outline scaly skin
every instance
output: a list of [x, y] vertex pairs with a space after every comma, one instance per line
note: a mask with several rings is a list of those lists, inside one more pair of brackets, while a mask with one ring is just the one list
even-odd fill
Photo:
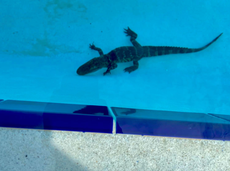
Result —
[[79, 75], [85, 75], [96, 71], [102, 68], [107, 68], [103, 75], [105, 75], [112, 72], [109, 72], [117, 67], [117, 63], [128, 62], [133, 61], [133, 66], [128, 67], [124, 69], [125, 72], [129, 72], [130, 73], [138, 69], [139, 64], [138, 62], [141, 58], [146, 57], [157, 56], [164, 55], [173, 54], [192, 53], [200, 51], [208, 47], [209, 46], [219, 38], [222, 34], [222, 33], [209, 43], [206, 45], [200, 48], [184, 48], [180, 47], [158, 46], [141, 46], [136, 40], [137, 36], [138, 35], [134, 32], [128, 27], [128, 29], [124, 29], [126, 34], [126, 36], [130, 36], [130, 40], [133, 45], [134, 46], [127, 46], [119, 47], [113, 50], [107, 54], [103, 54], [103, 51], [99, 48], [94, 45], [95, 44], [90, 44], [90, 48], [99, 52], [100, 56], [92, 59], [84, 64], [78, 68], [77, 73]]

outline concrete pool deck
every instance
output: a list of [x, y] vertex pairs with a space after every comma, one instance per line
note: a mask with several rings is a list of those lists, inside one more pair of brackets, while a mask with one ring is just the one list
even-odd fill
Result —
[[171, 138], [147, 136], [110, 134], [86, 133], [62, 131], [49, 131], [25, 129], [5, 128], [0, 128], [0, 135], [1, 139], [0, 144], [1, 149], [0, 156], [0, 171], [46, 171], [80, 171], [125, 170], [136, 170], [147, 171], [151, 170], [174, 171], [185, 170], [196, 171], [203, 170], [222, 171], [230, 169], [230, 141], [225, 141], [203, 140]]

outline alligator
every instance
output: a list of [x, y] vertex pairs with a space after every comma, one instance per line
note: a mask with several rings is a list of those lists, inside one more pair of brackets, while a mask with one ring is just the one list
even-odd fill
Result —
[[158, 56], [162, 55], [175, 54], [192, 53], [200, 51], [208, 47], [209, 46], [219, 38], [223, 33], [222, 33], [216, 37], [216, 38], [206, 45], [202, 47], [198, 48], [173, 47], [167, 46], [142, 46], [136, 41], [137, 35], [137, 34], [128, 27], [127, 29], [124, 29], [124, 34], [125, 32], [126, 36], [130, 36], [130, 40], [133, 46], [125, 46], [119, 47], [111, 51], [107, 54], [104, 54], [102, 50], [94, 45], [95, 44], [89, 44], [91, 45], [89, 47], [93, 50], [97, 51], [100, 55], [100, 57], [96, 57], [90, 60], [78, 68], [76, 72], [79, 75], [85, 75], [96, 71], [102, 68], [107, 68], [107, 70], [102, 74], [105, 75], [112, 72], [109, 72], [117, 67], [117, 63], [128, 62], [133, 62], [133, 66], [128, 67], [124, 69], [124, 71], [130, 73], [138, 69], [139, 64], [138, 62], [141, 58], [146, 57]]

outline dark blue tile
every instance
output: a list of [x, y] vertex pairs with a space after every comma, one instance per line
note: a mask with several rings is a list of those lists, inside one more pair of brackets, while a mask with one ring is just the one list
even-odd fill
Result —
[[103, 106], [81, 105], [66, 104], [52, 103], [38, 102], [18, 101], [8, 100], [0, 103], [0, 126], [5, 127], [30, 128], [42, 129], [63, 130], [78, 131], [89, 132], [93, 132], [112, 133], [113, 117], [109, 116], [107, 107]]
[[0, 109], [0, 127], [5, 127], [22, 128], [40, 129], [43, 129], [43, 114], [38, 112], [19, 111], [15, 110], [8, 110]]
[[44, 113], [44, 129], [59, 130], [77, 131], [90, 132], [113, 133], [112, 132], [113, 118], [108, 116], [103, 116], [85, 115], [81, 114], [75, 115], [70, 115], [54, 113]]
[[117, 126], [116, 124], [117, 129], [117, 133], [128, 134], [150, 135], [159, 136], [191, 138], [207, 139], [226, 140], [230, 140], [230, 123], [226, 118], [226, 116], [216, 117], [209, 114], [195, 113], [177, 112], [163, 111], [141, 110], [134, 109], [118, 108], [112, 108], [112, 109], [116, 116]]

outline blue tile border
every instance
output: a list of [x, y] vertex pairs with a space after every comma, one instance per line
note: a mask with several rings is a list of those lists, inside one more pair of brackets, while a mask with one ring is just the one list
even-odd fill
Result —
[[199, 113], [177, 112], [163, 111], [143, 110], [133, 109], [119, 108], [113, 107], [112, 109], [116, 117], [116, 132], [122, 134], [152, 135], [155, 136], [175, 137], [182, 138], [208, 139], [217, 140], [230, 140], [230, 116], [226, 115], [219, 115]]
[[81, 105], [64, 104], [52, 103], [36, 102], [20, 101], [7, 100], [0, 103], [0, 127], [26, 128], [35, 129], [63, 130], [73, 131], [92, 132], [108, 133], [112, 133], [113, 125], [113, 119], [108, 113], [107, 107], [103, 106]]
[[143, 119], [119, 119], [121, 118], [117, 119], [117, 133], [126, 134], [148, 135], [169, 137], [188, 138], [203, 139], [224, 140], [230, 140], [230, 124], [221, 124], [193, 122], [173, 121], [151, 120]]
[[[129, 134], [146, 135], [170, 137], [203, 139], [222, 140], [230, 140], [230, 115], [209, 114], [201, 113], [177, 112], [168, 111], [146, 110], [111, 107], [111, 108], [104, 106], [68, 104], [55, 103], [35, 102], [26, 101], [4, 100], [6, 101], [0, 99], [0, 127], [24, 128], [50, 130], [75, 131], [85, 132], [108, 133]], [[114, 122], [116, 126], [116, 131], [113, 130]]]
[[110, 117], [90, 115], [70, 115], [66, 116], [66, 114], [46, 113], [43, 114], [44, 124], [44, 129], [53, 130], [64, 130], [73, 131], [92, 132], [109, 133], [113, 133], [112, 132], [113, 119]]

